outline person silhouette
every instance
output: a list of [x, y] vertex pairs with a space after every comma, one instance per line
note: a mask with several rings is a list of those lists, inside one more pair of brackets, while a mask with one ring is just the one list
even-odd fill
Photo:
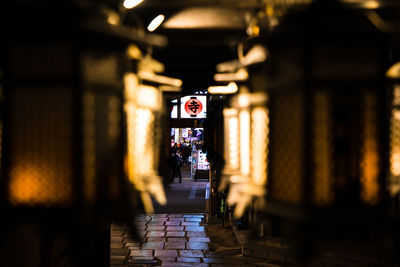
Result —
[[173, 170], [171, 180], [172, 180], [172, 182], [177, 175], [179, 179], [179, 183], [183, 182], [182, 181], [181, 167], [182, 165], [182, 158], [179, 152], [175, 152], [177, 153], [173, 153], [172, 156]]

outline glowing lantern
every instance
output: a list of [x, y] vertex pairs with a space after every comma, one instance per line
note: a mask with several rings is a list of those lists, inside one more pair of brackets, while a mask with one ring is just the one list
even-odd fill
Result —
[[248, 93], [246, 86], [241, 86], [239, 94], [232, 99], [231, 107], [223, 109], [224, 121], [224, 143], [225, 141], [224, 152], [225, 164], [223, 172], [223, 180], [220, 186], [220, 190], [226, 187], [229, 182], [230, 188], [227, 203], [232, 206], [235, 205], [234, 216], [238, 217], [242, 216], [246, 208], [252, 205], [255, 200], [262, 200], [265, 196], [265, 189], [267, 182], [268, 129], [269, 117], [268, 110], [265, 105], [267, 98], [265, 94], [261, 93]]
[[154, 213], [154, 211], [150, 195], [153, 195], [160, 204], [165, 205], [166, 199], [162, 183], [161, 178], [158, 174], [159, 150], [161, 138], [157, 129], [159, 122], [162, 109], [162, 95], [161, 91], [155, 87], [141, 84], [139, 84], [139, 78], [133, 73], [127, 73], [125, 76], [125, 110], [127, 117], [127, 141], [128, 145], [127, 154], [127, 170], [129, 179], [140, 193], [146, 213]]

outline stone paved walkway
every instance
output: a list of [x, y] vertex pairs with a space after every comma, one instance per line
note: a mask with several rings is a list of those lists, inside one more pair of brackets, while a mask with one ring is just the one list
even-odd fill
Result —
[[[234, 247], [234, 241], [222, 244], [227, 249], [218, 251], [216, 244], [212, 244], [208, 233], [216, 240], [219, 235], [220, 239], [228, 240], [230, 237], [225, 235], [230, 234], [229, 228], [221, 229], [219, 234], [218, 227], [208, 227], [204, 225], [204, 214], [156, 214], [152, 215], [142, 215], [138, 217], [135, 223], [141, 240], [135, 240], [128, 234], [126, 226], [113, 224], [111, 230], [111, 267], [130, 266], [211, 266], [276, 266], [265, 263], [256, 263], [249, 258], [241, 257], [239, 247]], [[214, 232], [207, 232], [209, 228]]]

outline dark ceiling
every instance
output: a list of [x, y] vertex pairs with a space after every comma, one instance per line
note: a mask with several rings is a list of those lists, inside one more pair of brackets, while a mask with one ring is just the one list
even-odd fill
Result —
[[[275, 3], [275, 7], [282, 15], [288, 8], [305, 8], [312, 0], [295, 0], [291, 1], [277, 0], [145, 0], [140, 5], [128, 11], [128, 15], [134, 18], [137, 24], [145, 29], [151, 20], [159, 14], [164, 14], [166, 18], [161, 27], [157, 29], [155, 33], [166, 36], [168, 40], [168, 46], [161, 48], [155, 48], [151, 51], [153, 57], [165, 64], [165, 75], [182, 79], [184, 92], [204, 90], [209, 86], [214, 84], [215, 64], [237, 58], [237, 44], [247, 38], [246, 30], [251, 18], [261, 11], [265, 12], [267, 3]], [[352, 8], [370, 12], [376, 12], [384, 21], [389, 22], [393, 25], [392, 30], [398, 32], [399, 27], [397, 27], [400, 16], [400, 0], [381, 0], [377, 1], [363, 0], [342, 0], [344, 4]]]
[[[245, 12], [252, 12], [260, 7], [260, 1], [238, 1], [234, 0], [228, 1], [196, 0], [175, 1], [175, 0], [166, 1], [158, 0], [146, 0], [141, 4], [128, 12], [130, 16], [134, 16], [146, 27], [153, 18], [160, 14], [164, 14], [166, 18], [164, 24], [154, 32], [168, 37], [168, 46], [160, 48], [154, 48], [151, 55], [156, 59], [165, 64], [165, 71], [163, 75], [183, 79], [183, 90], [186, 92], [205, 90], [209, 86], [215, 84], [213, 79], [216, 64], [237, 58], [237, 50], [236, 46], [239, 41], [246, 38], [246, 27], [243, 17]], [[202, 13], [207, 12], [211, 13], [204, 18], [195, 17], [189, 20], [187, 24], [180, 27], [172, 26], [167, 25], [172, 21], [178, 16], [185, 16], [185, 12], [193, 11]], [[210, 21], [206, 19], [212, 16], [219, 16], [219, 20]], [[224, 21], [228, 21], [222, 25], [218, 24]], [[226, 18], [229, 14], [232, 18]], [[236, 16], [236, 19], [231, 16]]]

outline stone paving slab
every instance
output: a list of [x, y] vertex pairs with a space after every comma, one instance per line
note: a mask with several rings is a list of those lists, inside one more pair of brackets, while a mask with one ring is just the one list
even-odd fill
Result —
[[199, 267], [208, 267], [208, 264], [202, 263], [187, 263], [175, 262], [171, 263], [167, 262], [168, 263], [162, 263], [161, 267], [162, 266], [169, 267], [179, 267], [177, 266], [185, 267], [189, 267], [187, 266], [192, 267], [194, 266]]
[[147, 232], [147, 233], [146, 237], [163, 237], [165, 236], [165, 232], [163, 231], [151, 231]]
[[186, 222], [201, 222], [202, 220], [202, 218], [192, 217], [185, 217], [184, 220]]
[[170, 217], [169, 219], [168, 217], [168, 221], [173, 222], [184, 222], [184, 218], [178, 217]]
[[208, 243], [210, 242], [210, 238], [208, 237], [190, 237], [189, 240], [189, 242], [208, 242]]
[[167, 240], [170, 241], [175, 242], [179, 242], [181, 241], [186, 242], [187, 240], [187, 238], [185, 237], [168, 237]]
[[155, 257], [160, 260], [162, 261], [160, 262], [176, 262], [176, 258], [175, 257], [171, 257], [157, 256], [159, 257]]
[[129, 249], [130, 250], [138, 250], [142, 247], [138, 246], [130, 246], [125, 244], [125, 246], [124, 247]]
[[165, 249], [185, 249], [186, 247], [186, 242], [184, 241], [167, 241], [169, 242], [165, 242]]
[[189, 249], [208, 250], [209, 250], [209, 248], [208, 243], [202, 242], [187, 242], [186, 244], [186, 248]]
[[187, 222], [182, 222], [181, 225], [184, 226], [199, 226], [199, 222], [189, 222], [185, 221]]
[[185, 226], [185, 231], [190, 232], [201, 232], [205, 231], [205, 230], [204, 226]]
[[184, 226], [167, 226], [166, 230], [169, 231], [182, 231], [184, 230]]
[[[138, 240], [133, 237], [129, 236], [126, 225], [112, 225], [111, 229], [111, 254], [110, 261], [111, 267], [119, 267], [139, 266], [149, 266], [144, 263], [140, 263], [140, 259], [157, 262], [163, 266], [195, 266], [199, 267], [230, 266], [254, 266], [251, 264], [235, 259], [225, 258], [232, 256], [222, 255], [216, 251], [210, 251], [210, 249], [214, 249], [212, 245], [213, 239], [208, 236], [208, 226], [203, 224], [204, 214], [153, 214], [146, 216], [141, 216], [134, 222], [138, 230], [137, 235], [141, 240]], [[221, 238], [218, 233], [215, 237]]]
[[179, 221], [168, 221], [164, 223], [166, 224], [164, 225], [169, 226], [179, 226], [181, 222]]
[[166, 242], [166, 238], [164, 237], [148, 237], [146, 241], [147, 242]]
[[168, 231], [166, 236], [169, 237], [183, 237], [185, 236], [185, 232], [183, 231]]
[[164, 218], [168, 217], [168, 214], [150, 214], [148, 215], [150, 218], [150, 220], [156, 218]]
[[153, 256], [154, 252], [153, 250], [147, 250], [141, 249], [143, 250], [138, 250], [134, 249], [136, 250], [131, 250], [130, 255], [131, 256], [150, 257]]
[[151, 226], [164, 226], [165, 221], [152, 221], [154, 222], [150, 222], [146, 225]]
[[165, 230], [165, 226], [152, 225], [148, 225], [150, 226], [147, 226], [146, 230], [149, 231], [163, 231]]
[[205, 256], [204, 255], [203, 251], [194, 249], [190, 250], [179, 250], [179, 253], [180, 257], [197, 257], [201, 258]]
[[162, 257], [178, 257], [178, 251], [176, 250], [155, 250], [155, 257], [161, 256]]
[[186, 258], [178, 257], [177, 260], [177, 262], [194, 263], [200, 263], [200, 258]]
[[207, 237], [205, 232], [188, 232], [187, 231], [186, 236], [190, 238], [191, 237]]
[[168, 217], [183, 217], [183, 215], [181, 214], [169, 214]]
[[204, 215], [200, 214], [184, 214], [183, 217], [191, 217], [204, 218]]
[[164, 242], [147, 242], [142, 244], [142, 249], [158, 249], [160, 250], [164, 248]]

